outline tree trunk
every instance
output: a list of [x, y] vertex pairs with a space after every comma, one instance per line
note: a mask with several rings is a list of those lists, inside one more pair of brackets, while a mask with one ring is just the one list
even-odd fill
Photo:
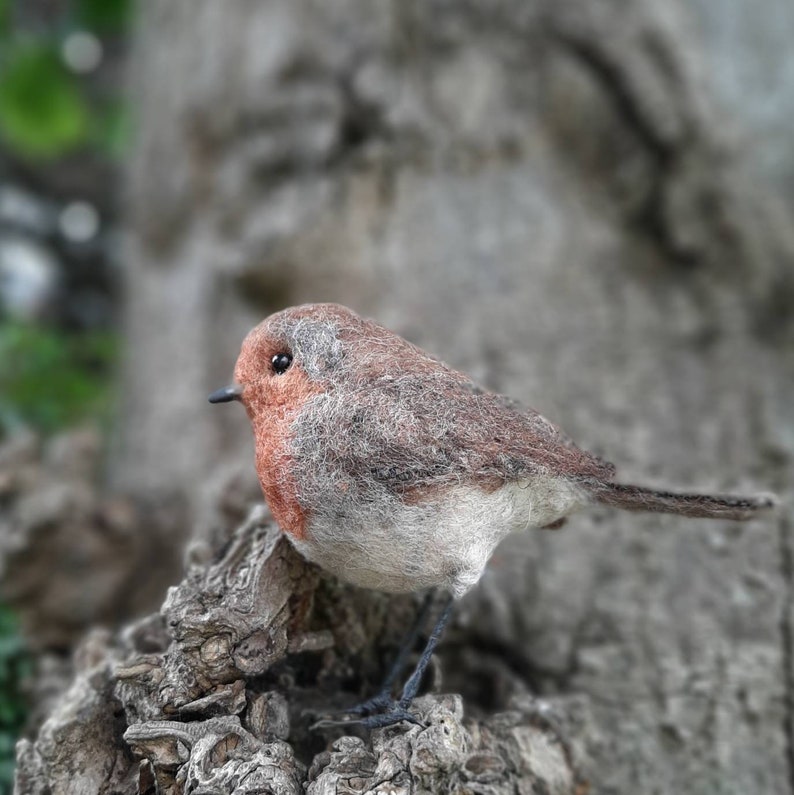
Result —
[[[790, 494], [794, 448], [794, 241], [788, 220], [794, 162], [788, 145], [794, 102], [778, 102], [771, 116], [757, 96], [761, 66], [774, 77], [790, 54], [785, 29], [794, 22], [784, 0], [764, 0], [743, 25], [738, 6], [725, 7], [721, 34], [711, 4], [631, 0], [497, 0], [485, 4], [440, 2], [151, 0], [143, 5], [134, 80], [141, 122], [130, 187], [125, 405], [115, 473], [124, 488], [173, 487], [192, 502], [200, 539], [216, 539], [228, 524], [213, 507], [230, 488], [255, 496], [250, 431], [241, 409], [209, 407], [205, 395], [228, 382], [243, 333], [271, 310], [303, 301], [337, 300], [383, 322], [492, 387], [533, 406], [558, 423], [580, 444], [617, 463], [622, 479], [722, 490], [760, 487]], [[510, 538], [497, 552], [480, 586], [461, 604], [446, 650], [445, 688], [462, 693], [467, 709], [483, 715], [508, 708], [522, 686], [541, 696], [578, 700], [590, 729], [573, 728], [595, 792], [793, 793], [792, 585], [794, 553], [790, 518], [746, 525], [600, 512], [572, 519], [563, 531]], [[124, 700], [127, 739], [164, 786], [198, 786], [197, 731], [229, 739], [262, 763], [263, 738], [227, 718], [244, 699], [229, 673], [203, 724], [152, 726], [164, 704], [136, 718]], [[350, 738], [317, 762], [309, 792], [334, 791], [316, 771], [353, 770], [369, 788], [387, 742], [382, 735], [367, 747]], [[467, 731], [443, 786], [462, 786], [466, 754], [482, 751], [513, 785], [520, 765], [505, 762], [504, 732], [493, 742], [460, 723], [455, 703], [442, 702], [455, 731]], [[273, 742], [276, 765], [292, 783], [305, 778], [286, 746]], [[400, 780], [429, 785], [410, 765]], [[211, 677], [189, 697], [210, 699]], [[418, 753], [414, 744], [393, 753], [402, 761]], [[535, 720], [522, 711], [509, 730]], [[580, 780], [574, 763], [564, 786]]]
[[373, 731], [366, 744], [349, 726], [311, 724], [352, 704], [351, 671], [361, 683], [378, 668], [376, 635], [393, 647], [394, 617], [409, 618], [412, 599], [391, 600], [325, 580], [299, 557], [262, 509], [240, 527], [223, 553], [207, 564], [193, 567], [182, 584], [171, 590], [160, 612], [130, 628], [115, 641], [97, 632], [78, 651], [77, 677], [43, 725], [35, 743], [23, 739], [18, 746], [17, 792], [22, 793], [152, 793], [319, 794], [343, 792], [475, 792], [498, 795], [521, 791], [568, 795], [585, 786], [582, 753], [567, 736], [586, 736], [585, 712], [561, 698], [556, 706], [516, 692], [509, 711], [480, 720], [464, 719], [460, 696], [423, 696], [414, 703], [415, 722]]

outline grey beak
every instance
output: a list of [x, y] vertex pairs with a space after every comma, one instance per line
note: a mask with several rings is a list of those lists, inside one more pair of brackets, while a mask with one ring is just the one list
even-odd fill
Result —
[[229, 402], [239, 400], [243, 391], [243, 387], [238, 385], [235, 385], [224, 387], [210, 394], [208, 400], [212, 404]]

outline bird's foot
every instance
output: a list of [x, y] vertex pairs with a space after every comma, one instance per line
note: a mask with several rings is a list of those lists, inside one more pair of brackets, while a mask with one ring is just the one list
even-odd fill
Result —
[[342, 713], [343, 717], [320, 720], [311, 726], [312, 730], [334, 727], [355, 725], [370, 729], [387, 727], [404, 721], [422, 726], [424, 725], [417, 717], [408, 711], [407, 706], [388, 697], [382, 698], [383, 694], [379, 694], [373, 698]]
[[361, 725], [371, 729], [387, 727], [404, 721], [424, 727], [424, 724], [414, 715], [405, 708], [396, 703], [387, 710], [381, 713], [370, 715], [360, 720]]
[[344, 710], [343, 714], [354, 716], [365, 716], [386, 710], [394, 704], [391, 694], [387, 691], [381, 691], [374, 696], [358, 704]]
[[415, 669], [406, 682], [399, 700], [394, 700], [391, 696], [391, 685], [402, 664], [395, 666], [378, 694], [372, 698], [346, 711], [347, 718], [322, 720], [312, 725], [312, 729], [334, 726], [359, 725], [368, 728], [381, 728], [405, 721], [419, 725], [425, 725], [407, 710], [417, 693], [424, 673], [450, 615], [452, 604], [452, 597], [448, 596], [444, 607], [438, 618]]

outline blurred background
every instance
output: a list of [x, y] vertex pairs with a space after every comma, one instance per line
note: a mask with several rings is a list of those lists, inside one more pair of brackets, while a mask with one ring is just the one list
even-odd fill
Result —
[[[498, 0], [485, 2], [316, 0], [0, 0], [0, 782], [11, 781], [14, 738], [35, 726], [69, 678], [71, 649], [90, 626], [114, 626], [158, 607], [168, 585], [180, 580], [185, 549], [214, 548], [259, 497], [249, 430], [241, 409], [210, 407], [205, 395], [228, 382], [243, 334], [269, 312], [303, 301], [336, 300], [377, 319], [488, 385], [539, 409], [585, 447], [615, 462], [623, 479], [717, 490], [772, 490], [791, 496], [794, 441], [794, 6], [786, 0]], [[591, 718], [597, 792], [794, 792], [794, 542], [790, 509], [777, 520], [746, 526], [598, 513], [572, 520], [563, 532], [509, 539], [458, 615], [454, 642], [479, 658], [465, 670], [499, 666], [540, 693], [582, 697]]]
[[[12, 779], [14, 741], [33, 711], [32, 685], [35, 654], [55, 648], [53, 660], [66, 660], [76, 630], [88, 616], [65, 619], [70, 627], [57, 638], [41, 636], [35, 614], [47, 613], [36, 578], [48, 577], [57, 566], [58, 553], [45, 564], [41, 559], [42, 547], [49, 544], [48, 532], [20, 542], [18, 509], [39, 505], [39, 495], [48, 493], [40, 472], [44, 447], [75, 428], [75, 443], [90, 457], [97, 455], [110, 430], [119, 348], [120, 253], [119, 184], [129, 146], [130, 103], [124, 77], [132, 20], [132, 4], [124, 0], [72, 2], [4, 2], [0, 3], [0, 438], [0, 498], [3, 598], [0, 608], [0, 791], [8, 791]], [[20, 613], [31, 610], [27, 639], [21, 635]], [[63, 503], [48, 509], [57, 522], [62, 518]], [[28, 561], [35, 571], [28, 595]], [[93, 472], [72, 473], [78, 479], [93, 476]], [[75, 545], [80, 547], [81, 532], [77, 526]], [[51, 617], [51, 624], [60, 624], [60, 616]]]

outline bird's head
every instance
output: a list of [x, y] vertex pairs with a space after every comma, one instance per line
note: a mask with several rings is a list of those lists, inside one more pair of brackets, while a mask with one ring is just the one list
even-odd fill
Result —
[[258, 413], [299, 405], [312, 394], [317, 394], [343, 382], [355, 356], [355, 343], [368, 323], [350, 310], [335, 304], [310, 304], [286, 309], [270, 316], [250, 331], [243, 343], [235, 368], [235, 384], [216, 391], [208, 398], [212, 404], [240, 400], [254, 420]]

